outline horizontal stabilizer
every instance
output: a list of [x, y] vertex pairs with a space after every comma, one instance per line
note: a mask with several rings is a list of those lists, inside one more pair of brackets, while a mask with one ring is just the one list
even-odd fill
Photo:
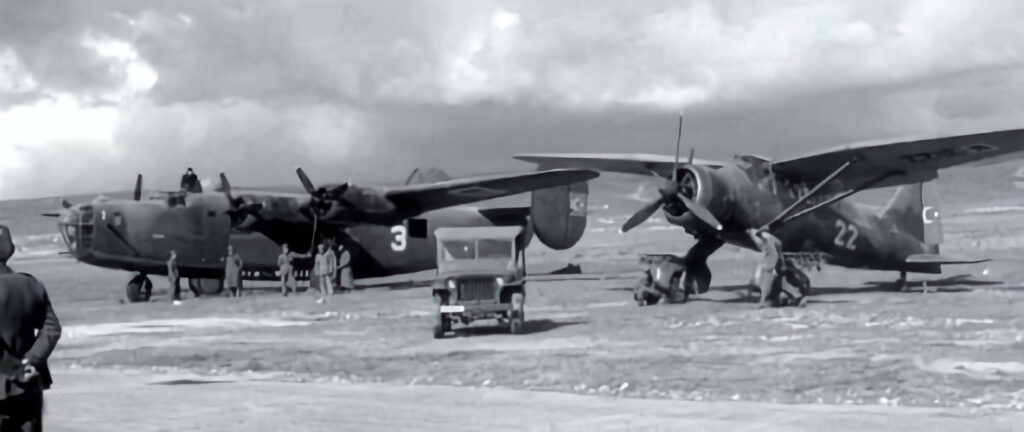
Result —
[[973, 264], [991, 261], [991, 259], [984, 258], [982, 259], [973, 259], [958, 257], [951, 257], [935, 254], [914, 254], [906, 258], [906, 263], [925, 264]]

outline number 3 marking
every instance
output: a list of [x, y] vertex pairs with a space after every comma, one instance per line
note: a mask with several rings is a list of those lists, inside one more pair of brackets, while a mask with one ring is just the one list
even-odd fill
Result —
[[[834, 240], [835, 245], [851, 250], [855, 250], [856, 246], [854, 243], [859, 234], [858, 228], [852, 224], [846, 224], [844, 221], [836, 219], [836, 226], [839, 230]], [[847, 232], [850, 235], [846, 236]], [[844, 237], [846, 238], [844, 242]]]
[[392, 250], [399, 252], [401, 252], [405, 250], [407, 246], [407, 228], [403, 225], [396, 225], [391, 228], [391, 233], [393, 237], [391, 244]]

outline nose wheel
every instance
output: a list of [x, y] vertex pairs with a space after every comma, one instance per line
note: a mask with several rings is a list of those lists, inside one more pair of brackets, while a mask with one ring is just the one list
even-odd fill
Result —
[[137, 274], [129, 281], [126, 287], [126, 294], [128, 301], [133, 303], [140, 302], [148, 302], [152, 293], [152, 281], [146, 276], [141, 274]]

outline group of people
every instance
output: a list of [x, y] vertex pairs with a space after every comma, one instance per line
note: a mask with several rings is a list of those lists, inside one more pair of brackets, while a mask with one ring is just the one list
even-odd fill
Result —
[[[351, 263], [351, 254], [342, 242], [338, 245], [336, 255], [330, 243], [325, 240], [318, 244], [310, 281], [316, 283], [319, 289], [320, 296], [317, 300], [317, 304], [326, 302], [327, 298], [335, 293], [335, 284], [342, 290], [353, 290], [354, 286]], [[297, 258], [310, 258], [310, 253], [301, 254], [290, 250], [288, 244], [282, 244], [282, 251], [277, 260], [279, 271], [282, 295], [287, 296], [290, 290], [288, 283], [296, 284], [296, 273], [293, 261]]]
[[[334, 294], [336, 285], [342, 290], [353, 290], [354, 286], [351, 263], [351, 255], [344, 244], [338, 244], [336, 254], [327, 241], [319, 243], [310, 280], [318, 285], [320, 294], [317, 303], [325, 303], [328, 296]], [[296, 290], [297, 278], [294, 260], [298, 258], [308, 258], [312, 256], [308, 253], [297, 253], [290, 250], [288, 244], [282, 244], [282, 252], [277, 258], [282, 295], [287, 296], [289, 292]], [[230, 244], [224, 259], [224, 287], [231, 296], [240, 297], [242, 292], [244, 262], [240, 254], [236, 253]], [[171, 300], [174, 305], [181, 305], [180, 274], [176, 250], [171, 250], [167, 264], [167, 273], [170, 285]], [[196, 284], [188, 284], [195, 297], [200, 297], [202, 293]]]

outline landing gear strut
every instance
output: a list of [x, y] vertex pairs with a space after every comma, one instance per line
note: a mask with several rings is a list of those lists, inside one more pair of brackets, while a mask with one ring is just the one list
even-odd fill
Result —
[[126, 296], [129, 302], [148, 302], [152, 293], [152, 282], [145, 274], [137, 274], [127, 283], [126, 290]]
[[902, 292], [907, 292], [909, 288], [907, 281], [907, 274], [906, 270], [901, 270], [899, 279], [896, 282], [897, 288]]

